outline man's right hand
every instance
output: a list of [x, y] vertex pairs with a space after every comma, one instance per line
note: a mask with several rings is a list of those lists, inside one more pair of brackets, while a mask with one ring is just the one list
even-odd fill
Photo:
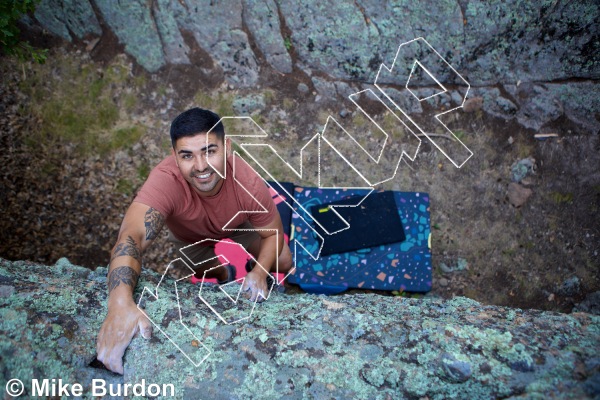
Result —
[[142, 253], [158, 235], [164, 223], [164, 218], [158, 211], [146, 205], [134, 201], [129, 208], [123, 220], [117, 242], [112, 251], [111, 261], [107, 277], [108, 299], [108, 312], [97, 337], [97, 359], [113, 372], [123, 374], [123, 354], [134, 336], [139, 332], [145, 338], [151, 338], [152, 324], [137, 306], [132, 297], [141, 271], [142, 259]]
[[135, 335], [140, 333], [142, 337], [147, 339], [151, 338], [152, 332], [152, 324], [144, 314], [137, 306], [135, 302], [131, 301], [124, 305], [115, 305], [115, 307], [110, 307], [107, 315], [103, 323], [97, 338], [97, 359], [105, 365], [109, 370], [123, 375], [123, 356], [126, 349]]

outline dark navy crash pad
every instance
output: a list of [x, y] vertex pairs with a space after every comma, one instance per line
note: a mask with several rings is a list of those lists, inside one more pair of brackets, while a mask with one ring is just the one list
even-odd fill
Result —
[[311, 207], [311, 213], [313, 220], [313, 226], [320, 235], [316, 238], [322, 246], [320, 255], [325, 256], [364, 249], [383, 244], [396, 243], [404, 241], [405, 237], [395, 201], [393, 191], [373, 192], [367, 196], [353, 196], [349, 198]]

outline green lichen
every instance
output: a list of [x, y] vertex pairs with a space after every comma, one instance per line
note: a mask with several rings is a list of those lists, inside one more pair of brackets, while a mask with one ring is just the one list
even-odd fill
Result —
[[0, 375], [0, 385], [4, 388], [8, 379], [19, 379], [23, 382], [30, 382], [33, 378], [44, 379], [60, 378], [67, 379], [74, 377], [74, 368], [63, 363], [52, 348], [52, 346], [30, 346], [33, 338], [31, 329], [27, 324], [27, 318], [25, 313], [21, 313], [16, 317], [0, 309], [0, 334], [4, 338], [0, 343], [0, 355], [3, 361], [5, 371], [11, 375]]
[[274, 366], [267, 364], [251, 364], [246, 372], [244, 376], [244, 380], [241, 386], [233, 392], [240, 398], [253, 398], [276, 399], [280, 399], [280, 394], [275, 389], [275, 382], [272, 377], [276, 375], [276, 369]]
[[71, 291], [66, 291], [59, 293], [43, 293], [33, 299], [31, 305], [36, 311], [45, 312], [66, 312], [70, 314], [75, 314], [80, 307], [79, 300], [83, 299], [82, 295]]
[[[566, 389], [573, 398], [586, 398], [582, 381], [576, 379], [575, 368], [591, 358], [600, 340], [600, 318], [584, 314], [566, 315], [487, 307], [468, 299], [457, 298], [450, 301], [409, 299], [371, 295], [325, 296], [272, 294], [268, 301], [256, 306], [252, 317], [239, 324], [223, 324], [198, 298], [198, 287], [183, 281], [177, 283], [177, 297], [173, 279], [167, 277], [160, 283], [158, 300], [147, 296], [143, 304], [156, 325], [152, 341], [135, 337], [126, 353], [124, 381], [175, 384], [177, 398], [214, 398], [220, 396], [235, 398], [344, 398], [371, 399], [427, 397], [431, 399], [458, 398], [489, 398], [525, 395], [529, 397], [562, 395]], [[0, 355], [7, 363], [9, 375], [30, 379], [37, 371], [71, 380], [81, 379], [83, 371], [89, 371], [84, 360], [95, 352], [95, 338], [106, 311], [105, 268], [92, 272], [70, 265], [66, 259], [51, 268], [22, 263], [0, 263], [0, 272], [14, 279], [15, 292], [0, 301]], [[145, 286], [154, 290], [161, 277], [149, 272], [143, 274], [136, 292], [136, 300]], [[220, 304], [222, 293], [214, 287], [202, 293], [208, 304]], [[51, 293], [66, 279], [78, 289], [74, 295]], [[99, 296], [99, 305], [82, 313], [86, 299]], [[212, 352], [205, 361], [195, 366], [185, 355], [195, 360], [206, 354], [202, 343]], [[88, 378], [101, 372], [85, 372]], [[23, 297], [28, 298], [27, 303], [16, 301]]]
[[99, 0], [95, 3], [100, 10], [112, 30], [125, 46], [126, 51], [134, 57], [144, 68], [150, 72], [155, 72], [165, 64], [165, 60], [160, 38], [156, 24], [151, 14], [152, 10], [142, 2], [134, 1], [115, 4], [109, 1], [103, 0]]
[[[51, 31], [65, 39], [70, 41], [76, 38], [83, 39], [89, 35], [102, 35], [102, 30], [91, 5], [88, 1], [66, 0], [59, 3], [52, 1], [46, 1], [40, 2], [35, 11], [35, 18]], [[64, 17], [68, 14], [68, 18]]]

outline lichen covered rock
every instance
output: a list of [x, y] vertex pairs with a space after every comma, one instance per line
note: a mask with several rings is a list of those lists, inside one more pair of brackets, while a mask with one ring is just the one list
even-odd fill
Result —
[[[91, 379], [103, 379], [114, 384], [149, 382], [157, 385], [173, 384], [177, 398], [421, 398], [493, 398], [515, 396], [549, 398], [595, 398], [600, 386], [600, 360], [597, 353], [600, 342], [600, 317], [584, 313], [566, 314], [485, 306], [463, 297], [451, 300], [413, 299], [364, 294], [329, 297], [299, 294], [273, 293], [268, 301], [254, 307], [243, 299], [236, 304], [216, 286], [199, 286], [144, 271], [136, 293], [150, 318], [156, 324], [152, 340], [135, 338], [126, 354], [124, 377], [87, 366], [94, 357], [96, 335], [105, 314], [105, 267], [92, 271], [75, 266], [62, 259], [54, 267], [2, 260], [0, 264], [0, 386], [4, 386], [9, 379], [57, 378], [84, 385], [84, 393], [89, 393]], [[236, 314], [249, 317], [237, 323], [225, 324], [213, 311], [226, 320]]]
[[[399, 69], [412, 67], [415, 57], [412, 53], [398, 53], [399, 46], [421, 36], [476, 89], [474, 95], [484, 97], [484, 111], [509, 120], [515, 118], [524, 127], [538, 130], [564, 116], [587, 132], [598, 133], [600, 124], [593, 116], [599, 112], [597, 72], [600, 67], [597, 21], [600, 17], [599, 8], [594, 0], [573, 2], [546, 0], [538, 2], [509, 1], [447, 1], [429, 0], [420, 2], [365, 0], [359, 2], [267, 0], [235, 0], [226, 4], [196, 0], [146, 2], [138, 0], [128, 2], [55, 0], [42, 0], [34, 16], [43, 28], [68, 40], [90, 37], [106, 37], [108, 28], [140, 66], [153, 73], [172, 64], [200, 64], [204, 72], [218, 75], [234, 88], [253, 88], [265, 73], [260, 66], [268, 65], [279, 74], [290, 74], [300, 69], [310, 76], [319, 76], [313, 87], [323, 99], [323, 88], [351, 81], [372, 84], [377, 75], [379, 84], [391, 86], [387, 91], [407, 85], [402, 74], [379, 73], [382, 64]], [[436, 80], [449, 85], [457, 84], [456, 75], [434, 72]], [[427, 53], [419, 50], [418, 59], [428, 65]], [[405, 91], [401, 97], [413, 98]], [[326, 96], [335, 93], [327, 89]]]

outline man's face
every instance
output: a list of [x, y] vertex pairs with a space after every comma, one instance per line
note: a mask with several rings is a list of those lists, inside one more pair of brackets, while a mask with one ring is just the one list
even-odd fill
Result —
[[230, 153], [230, 142], [228, 138], [224, 143], [218, 139], [216, 134], [211, 133], [207, 134], [198, 134], [194, 136], [179, 138], [176, 142], [175, 148], [173, 151], [177, 164], [183, 177], [199, 195], [207, 197], [212, 196], [218, 193], [223, 183], [221, 176], [225, 176], [225, 163], [227, 155]]

